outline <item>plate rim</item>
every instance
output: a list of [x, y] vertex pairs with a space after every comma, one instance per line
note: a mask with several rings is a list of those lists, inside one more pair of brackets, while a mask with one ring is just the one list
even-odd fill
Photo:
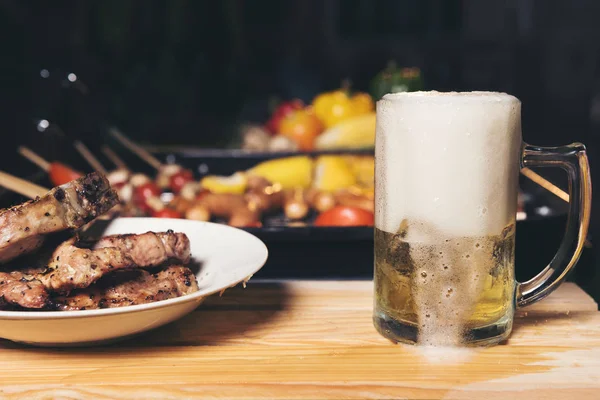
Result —
[[4, 311], [0, 310], [0, 321], [5, 320], [34, 320], [65, 319], [99, 317], [126, 314], [134, 312], [139, 312], [148, 311], [180, 304], [196, 301], [200, 303], [202, 299], [209, 296], [236, 286], [242, 282], [246, 282], [264, 266], [269, 256], [269, 252], [265, 243], [255, 235], [242, 229], [217, 223], [210, 222], [168, 218], [134, 217], [120, 217], [113, 220], [131, 220], [141, 222], [144, 220], [171, 220], [180, 223], [193, 225], [197, 224], [210, 226], [227, 231], [237, 231], [261, 247], [263, 253], [260, 262], [257, 262], [248, 276], [234, 282], [227, 286], [209, 287], [197, 291], [193, 293], [170, 299], [162, 300], [151, 303], [112, 308], [85, 310], [59, 311]]

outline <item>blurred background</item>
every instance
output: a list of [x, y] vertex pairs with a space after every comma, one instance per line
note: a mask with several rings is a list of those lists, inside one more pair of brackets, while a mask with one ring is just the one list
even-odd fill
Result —
[[[5, 135], [35, 135], [35, 118], [52, 118], [67, 134], [98, 134], [96, 124], [84, 111], [91, 107], [97, 117], [116, 123], [132, 137], [152, 144], [190, 144], [196, 146], [217, 146], [229, 143], [238, 123], [245, 120], [263, 121], [268, 117], [268, 104], [274, 98], [299, 98], [309, 102], [319, 92], [339, 87], [343, 79], [350, 79], [354, 88], [367, 91], [370, 80], [392, 59], [400, 65], [421, 68], [426, 89], [449, 90], [503, 90], [523, 100], [524, 134], [527, 141], [545, 145], [577, 140], [590, 142], [592, 129], [600, 124], [600, 23], [600, 2], [593, 0], [420, 0], [228, 0], [218, 1], [170, 0], [40, 1], [0, 0], [3, 57], [2, 68], [5, 131]], [[82, 85], [67, 85], [69, 73], [75, 73]]]
[[[309, 104], [316, 95], [349, 84], [355, 90], [373, 93], [373, 79], [392, 62], [400, 67], [419, 68], [423, 90], [494, 90], [508, 92], [522, 99], [524, 140], [539, 145], [557, 145], [580, 140], [588, 146], [595, 165], [600, 129], [600, 2], [596, 0], [225, 0], [80, 0], [28, 1], [0, 0], [2, 105], [0, 113], [3, 137], [8, 142], [0, 148], [2, 169], [25, 177], [38, 170], [14, 151], [19, 144], [26, 144], [49, 159], [59, 159], [80, 167], [82, 162], [69, 143], [80, 137], [93, 149], [106, 140], [106, 127], [114, 125], [140, 143], [156, 147], [176, 145], [201, 148], [231, 147], [239, 143], [240, 127], [248, 122], [265, 123], [278, 101], [297, 98]], [[581, 279], [597, 287], [596, 258], [587, 258], [588, 274]], [[592, 237], [599, 223], [592, 224]]]

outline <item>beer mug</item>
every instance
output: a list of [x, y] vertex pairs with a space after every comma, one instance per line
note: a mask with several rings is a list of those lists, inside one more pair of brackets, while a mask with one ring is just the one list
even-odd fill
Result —
[[[518, 99], [508, 94], [491, 92], [441, 93], [437, 91], [387, 94], [377, 104], [375, 164], [375, 208], [374, 325], [382, 335], [396, 342], [429, 345], [493, 345], [505, 340], [511, 332], [515, 310], [542, 299], [556, 289], [579, 259], [587, 233], [591, 209], [591, 179], [585, 147], [578, 143], [560, 147], [538, 147], [523, 143], [521, 135], [521, 105]], [[554, 166], [566, 170], [569, 180], [570, 202], [566, 233], [554, 258], [545, 269], [529, 281], [516, 283], [514, 271], [514, 256], [518, 187], [520, 168]]]

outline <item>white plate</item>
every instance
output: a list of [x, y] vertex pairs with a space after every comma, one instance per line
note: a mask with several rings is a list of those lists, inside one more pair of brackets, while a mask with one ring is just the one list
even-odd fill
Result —
[[248, 279], [262, 267], [267, 260], [268, 252], [264, 243], [253, 235], [242, 230], [219, 224], [179, 219], [131, 218], [119, 218], [109, 222], [107, 228], [101, 231], [103, 235], [165, 231], [169, 229], [187, 234], [191, 243], [192, 263], [200, 265], [197, 275], [199, 291], [177, 298], [147, 304], [108, 309], [76, 311], [0, 311], [0, 338], [41, 346], [67, 346], [97, 344], [123, 338], [156, 328], [173, 321], [191, 312], [208, 296], [222, 291]]

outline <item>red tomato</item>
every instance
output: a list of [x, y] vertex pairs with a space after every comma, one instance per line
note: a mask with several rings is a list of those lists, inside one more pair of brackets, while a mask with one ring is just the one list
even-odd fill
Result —
[[183, 218], [183, 215], [179, 212], [175, 210], [168, 208], [161, 209], [163, 210], [153, 212], [152, 216], [156, 218]]
[[174, 174], [170, 178], [170, 187], [172, 191], [176, 194], [178, 194], [186, 183], [193, 181], [194, 179], [192, 171], [186, 169], [182, 169], [182, 170]]
[[64, 164], [57, 162], [52, 162], [50, 165], [49, 175], [52, 182], [54, 186], [59, 186], [72, 181], [81, 177], [83, 174], [79, 172], [72, 169]]
[[284, 115], [284, 116], [296, 110], [298, 110], [304, 108], [304, 103], [299, 99], [295, 99], [290, 101], [281, 103], [277, 108], [275, 113], [280, 115]]
[[361, 208], [344, 206], [337, 206], [320, 214], [315, 221], [314, 226], [374, 226], [374, 214], [371, 212]]
[[147, 205], [147, 199], [154, 197], [159, 197], [161, 193], [160, 189], [154, 182], [148, 182], [139, 186], [134, 189], [133, 200], [134, 204], [144, 212], [147, 213], [152, 213], [153, 209]]
[[297, 99], [291, 101], [282, 103], [279, 105], [272, 115], [272, 116], [266, 124], [266, 128], [271, 134], [275, 134], [279, 133], [280, 126], [282, 119], [289, 115], [295, 111], [304, 108], [304, 105], [302, 101]]
[[148, 182], [144, 184], [139, 186], [135, 190], [134, 198], [137, 203], [141, 203], [145, 202], [148, 198], [153, 197], [159, 197], [161, 193], [160, 189], [154, 182]]

